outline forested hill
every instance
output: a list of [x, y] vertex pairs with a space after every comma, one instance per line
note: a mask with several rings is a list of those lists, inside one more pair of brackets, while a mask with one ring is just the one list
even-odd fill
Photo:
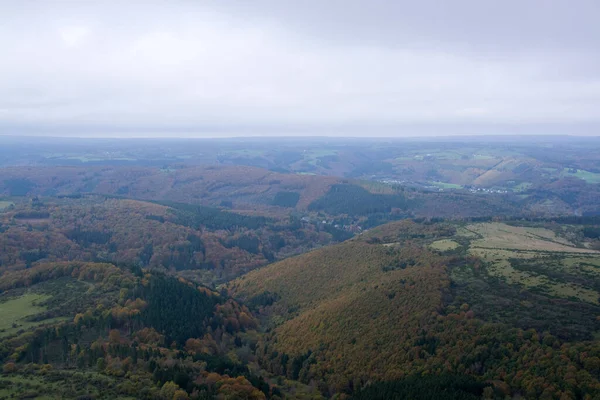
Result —
[[[500, 398], [520, 396], [530, 399], [591, 399], [600, 396], [600, 346], [596, 339], [600, 331], [600, 277], [600, 244], [587, 224], [558, 225], [548, 221], [529, 222], [441, 223], [401, 221], [376, 228], [344, 243], [320, 249], [261, 268], [229, 283], [229, 291], [257, 311], [271, 328], [256, 349], [262, 366], [270, 371], [307, 382], [316, 381], [324, 393], [356, 393], [357, 398], [439, 398], [437, 390], [455, 394], [447, 398]], [[373, 381], [382, 383], [357, 392]]]
[[348, 234], [335, 228], [326, 230], [320, 225], [291, 220], [239, 214], [223, 208], [175, 203], [158, 204], [142, 201], [89, 195], [58, 198], [13, 198], [12, 205], [0, 213], [0, 274], [8, 270], [17, 270], [48, 261], [95, 261], [137, 265], [146, 268], [177, 273], [211, 285], [227, 281], [264, 264], [347, 238]]
[[252, 359], [257, 323], [248, 309], [232, 300], [185, 280], [144, 272], [139, 269], [125, 270], [109, 264], [79, 263], [43, 264], [28, 270], [5, 275], [0, 286], [0, 304], [3, 310], [15, 310], [3, 315], [0, 333], [0, 363], [4, 366], [0, 380], [0, 396], [24, 398], [97, 398], [110, 399], [123, 398], [186, 399], [191, 397], [205, 399], [217, 397], [259, 399], [271, 398], [281, 392], [250, 371], [248, 364]]
[[246, 209], [258, 206], [290, 207], [306, 208], [311, 202], [325, 193], [333, 183], [339, 182], [338, 178], [291, 174], [283, 174], [254, 167], [236, 166], [173, 167], [162, 168], [130, 166], [132, 167], [12, 167], [0, 169], [0, 193], [10, 196], [39, 195], [48, 196], [80, 194], [85, 193], [107, 194], [138, 199], [177, 202], [181, 203], [219, 205], [226, 204], [230, 207]]
[[600, 195], [600, 186], [575, 179], [561, 179], [519, 191], [500, 190], [479, 192], [475, 190], [414, 186], [395, 183], [387, 183], [321, 176], [281, 173], [253, 167], [235, 166], [178, 166], [164, 168], [132, 166], [126, 167], [9, 167], [0, 169], [0, 196], [7, 198], [40, 196], [45, 197], [78, 196], [96, 194], [125, 198], [201, 206], [218, 207], [247, 214], [280, 219], [294, 215], [320, 221], [329, 220], [333, 225], [371, 227], [393, 220], [409, 217], [440, 217], [449, 218], [536, 215], [594, 215], [600, 211], [596, 198]]

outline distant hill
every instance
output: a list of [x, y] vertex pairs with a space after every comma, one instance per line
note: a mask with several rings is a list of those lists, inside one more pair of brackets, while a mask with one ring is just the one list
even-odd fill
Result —
[[224, 208], [248, 215], [257, 215], [286, 220], [293, 213], [323, 220], [322, 216], [335, 218], [337, 225], [359, 225], [364, 228], [407, 217], [438, 217], [449, 218], [536, 215], [596, 215], [600, 210], [596, 199], [600, 194], [600, 186], [575, 177], [589, 175], [574, 173], [554, 179], [537, 179], [533, 182], [519, 184], [519, 190], [507, 190], [465, 187], [452, 183], [439, 183], [415, 186], [410, 184], [410, 172], [400, 174], [399, 178], [388, 183], [292, 173], [280, 173], [254, 167], [240, 166], [178, 166], [161, 168], [133, 166], [49, 167], [10, 167], [0, 169], [0, 194], [9, 199], [16, 196], [44, 196], [48, 197], [96, 194], [150, 201], [200, 205]]
[[[127, 167], [11, 167], [0, 169], [0, 192], [8, 196], [36, 195], [51, 196], [90, 193], [112, 195], [139, 199], [215, 205], [227, 204], [232, 208], [250, 209], [260, 206], [268, 209], [272, 206], [285, 208], [291, 206], [302, 209], [326, 192], [331, 185], [339, 181], [335, 178], [293, 174], [283, 174], [258, 168], [242, 166], [232, 166], [222, 167], [214, 166], [167, 168], [160, 168], [129, 166]], [[282, 193], [297, 193], [295, 204], [285, 203], [280, 204]]]

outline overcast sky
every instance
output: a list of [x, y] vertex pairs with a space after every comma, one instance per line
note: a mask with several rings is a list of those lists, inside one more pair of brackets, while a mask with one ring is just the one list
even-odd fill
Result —
[[348, 0], [88, 1], [66, 1], [0, 0], [0, 134], [129, 135], [334, 135], [368, 135], [552, 133], [600, 135], [600, 0], [500, 0], [406, 1], [398, 0]]

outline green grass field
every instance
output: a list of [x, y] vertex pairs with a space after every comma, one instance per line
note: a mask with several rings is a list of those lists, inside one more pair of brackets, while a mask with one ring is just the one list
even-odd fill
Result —
[[570, 169], [564, 168], [561, 175], [564, 177], [573, 177], [581, 179], [589, 183], [593, 184], [600, 183], [600, 173], [596, 173], [579, 169], [574, 172], [570, 172]]
[[429, 182], [433, 185], [443, 189], [461, 189], [464, 187], [461, 185], [455, 184], [437, 181], [433, 181], [435, 182]]
[[26, 321], [26, 318], [40, 313], [46, 311], [46, 307], [39, 304], [50, 298], [50, 296], [36, 293], [27, 293], [15, 298], [0, 303], [0, 337], [11, 335], [22, 329], [27, 329], [39, 325], [60, 320], [60, 318], [56, 318], [39, 321]]
[[530, 182], [522, 182], [513, 187], [512, 188], [513, 191], [518, 192], [526, 191], [528, 189], [532, 186], [532, 183]]
[[600, 252], [574, 247], [574, 245], [550, 230], [542, 228], [512, 226], [501, 223], [485, 223], [483, 224], [473, 224], [459, 230], [458, 235], [471, 239], [469, 253], [482, 259], [487, 265], [488, 274], [502, 279], [508, 283], [540, 291], [552, 296], [574, 299], [598, 305], [599, 294], [593, 287], [592, 281], [600, 272]]
[[442, 251], [446, 251], [453, 250], [461, 246], [460, 245], [460, 244], [450, 239], [442, 239], [431, 243], [429, 247], [435, 250]]

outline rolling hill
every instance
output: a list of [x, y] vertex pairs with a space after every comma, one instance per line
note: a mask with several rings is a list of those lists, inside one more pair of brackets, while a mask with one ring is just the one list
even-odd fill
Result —
[[175, 272], [203, 282], [210, 285], [226, 281], [274, 260], [301, 253], [312, 248], [337, 242], [336, 234], [346, 238], [345, 233], [338, 230], [323, 231], [315, 224], [240, 214], [221, 208], [173, 203], [160, 204], [136, 200], [89, 195], [58, 198], [15, 198], [12, 206], [0, 213], [0, 272], [23, 269], [42, 262], [55, 261], [89, 261], [134, 265], [150, 269]]
[[[249, 209], [260, 207], [276, 212], [279, 207], [277, 200], [281, 193], [297, 193], [297, 198], [292, 207], [305, 208], [313, 201], [324, 194], [333, 183], [338, 182], [336, 178], [291, 174], [282, 174], [254, 167], [240, 166], [216, 166], [160, 168], [131, 166], [132, 167], [8, 167], [0, 170], [0, 192], [10, 196], [34, 195], [51, 196], [90, 193], [119, 196], [145, 200], [166, 201], [193, 204], [220, 205], [225, 202], [234, 208]], [[285, 202], [283, 209], [291, 204]]]
[[600, 395], [599, 369], [594, 363], [600, 359], [600, 347], [594, 339], [600, 330], [598, 301], [600, 252], [591, 249], [580, 225], [557, 225], [547, 222], [525, 223], [420, 223], [402, 221], [381, 226], [344, 243], [320, 249], [255, 270], [227, 285], [230, 291], [258, 311], [270, 329], [256, 349], [264, 368], [305, 382], [318, 381], [324, 393], [350, 393], [371, 383], [372, 395], [389, 387], [375, 382], [409, 382], [414, 376], [438, 377], [442, 383], [446, 376], [467, 376], [492, 386], [487, 390], [490, 396], [520, 395], [529, 398], [580, 398]]

